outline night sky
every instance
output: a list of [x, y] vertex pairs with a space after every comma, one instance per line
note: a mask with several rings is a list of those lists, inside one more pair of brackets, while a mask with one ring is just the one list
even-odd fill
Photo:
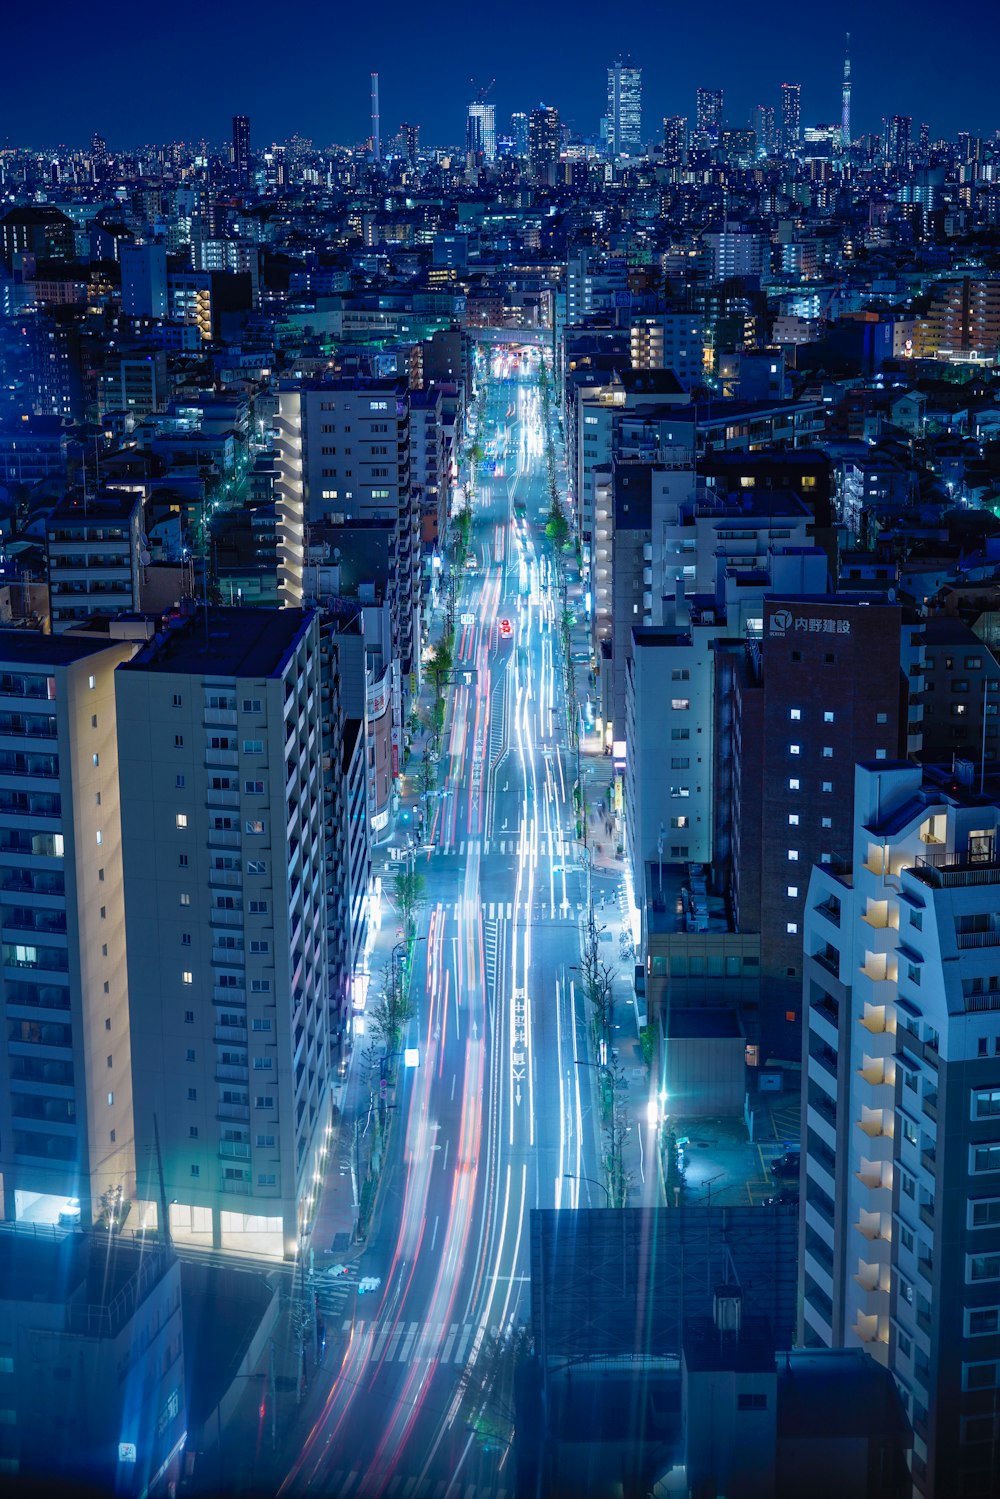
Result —
[[422, 125], [422, 142], [443, 145], [462, 140], [470, 77], [483, 86], [493, 77], [498, 132], [505, 131], [511, 111], [551, 102], [577, 132], [594, 135], [604, 105], [605, 67], [625, 51], [644, 68], [643, 134], [658, 138], [658, 122], [667, 112], [693, 116], [696, 86], [724, 87], [727, 121], [744, 125], [754, 103], [776, 103], [782, 81], [802, 83], [802, 124], [838, 122], [844, 31], [852, 31], [853, 134], [879, 129], [882, 115], [900, 113], [930, 123], [932, 139], [965, 129], [989, 137], [1000, 125], [995, 56], [1000, 34], [1000, 6], [989, 0], [946, 6], [922, 0], [854, 0], [821, 8], [804, 0], [608, 6], [607, 0], [502, 0], [494, 5], [422, 5], [383, 0], [370, 4], [212, 0], [196, 5], [53, 0], [40, 11], [25, 4], [7, 5], [0, 34], [0, 142], [43, 147], [84, 142], [98, 130], [113, 148], [178, 139], [224, 141], [233, 112], [250, 113], [255, 147], [299, 133], [319, 144], [353, 144], [369, 133], [369, 71], [380, 70], [382, 135], [387, 140], [404, 120]]

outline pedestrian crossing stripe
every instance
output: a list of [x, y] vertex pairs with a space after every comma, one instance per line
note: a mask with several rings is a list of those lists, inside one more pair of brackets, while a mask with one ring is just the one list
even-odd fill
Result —
[[[393, 1326], [386, 1325], [372, 1331], [373, 1340], [368, 1356], [372, 1363], [407, 1363], [436, 1360], [441, 1363], [464, 1365], [473, 1347], [477, 1331], [476, 1323], [440, 1323], [430, 1326], [415, 1322], [401, 1322]], [[353, 1332], [356, 1341], [365, 1335], [367, 1323], [345, 1318], [341, 1326], [344, 1333]]]
[[[538, 920], [576, 920], [578, 915], [583, 909], [583, 903], [572, 904], [566, 900], [555, 904], [540, 902], [533, 905], [523, 902], [516, 903], [488, 902], [484, 908], [486, 921], [491, 922], [505, 919], [509, 921], [522, 918]], [[454, 914], [457, 920], [461, 909], [457, 904], [454, 908]]]

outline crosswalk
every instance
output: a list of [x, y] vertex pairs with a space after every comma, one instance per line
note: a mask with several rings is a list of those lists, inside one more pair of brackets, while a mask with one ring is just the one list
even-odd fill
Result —
[[[495, 1489], [452, 1479], [435, 1479], [413, 1475], [394, 1474], [383, 1487], [380, 1481], [377, 1492], [380, 1499], [446, 1499], [501, 1499], [506, 1499], [513, 1493], [504, 1487]], [[335, 1499], [373, 1499], [370, 1474], [361, 1470], [339, 1469], [323, 1476], [323, 1491]]]
[[[481, 849], [484, 856], [491, 852], [512, 857], [524, 853], [537, 852], [539, 857], [556, 858], [569, 854], [572, 848], [558, 838], [540, 837], [535, 847], [526, 837], [497, 838], [487, 838], [482, 842]], [[459, 857], [465, 856], [469, 845], [469, 840], [463, 838], [444, 851]]]
[[486, 981], [488, 992], [495, 995], [496, 989], [497, 957], [499, 930], [499, 921], [493, 916], [487, 916], [483, 924], [483, 935]]
[[[464, 1366], [474, 1345], [478, 1325], [472, 1322], [427, 1324], [401, 1321], [393, 1325], [385, 1324], [374, 1332], [369, 1358], [372, 1363], [385, 1362], [407, 1364], [414, 1362], [436, 1360], [441, 1363]], [[356, 1341], [372, 1329], [370, 1324], [345, 1317], [341, 1329], [346, 1333], [352, 1332]]]
[[[582, 903], [565, 902], [566, 904], [537, 901], [535, 902], [485, 902], [484, 907], [487, 923], [505, 919], [509, 921], [522, 918], [533, 920], [577, 921], [584, 908]], [[463, 907], [456, 903], [453, 908], [453, 914], [456, 919], [460, 917]]]

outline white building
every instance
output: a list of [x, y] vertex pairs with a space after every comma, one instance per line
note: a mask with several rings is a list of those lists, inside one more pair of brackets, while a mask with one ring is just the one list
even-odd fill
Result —
[[55, 634], [95, 617], [111, 617], [139, 609], [144, 557], [141, 496], [124, 491], [108, 492], [86, 502], [62, 501], [48, 518], [46, 534], [51, 627]]
[[116, 734], [115, 668], [132, 655], [133, 645], [13, 630], [0, 632], [0, 904], [3, 932], [2, 991], [6, 1038], [0, 1063], [0, 1164], [5, 1219], [54, 1224], [70, 1199], [78, 1199], [83, 1224], [99, 1214], [101, 1195], [121, 1186], [126, 1197], [134, 1196], [132, 1098]]
[[894, 1373], [914, 1428], [914, 1492], [927, 1496], [995, 1493], [1000, 1371], [1000, 809], [995, 785], [978, 795], [979, 773], [968, 762], [938, 773], [897, 761], [857, 766], [853, 868], [813, 867], [804, 926], [803, 1194], [800, 1255], [803, 1342], [813, 1345], [862, 1347]]
[[310, 1212], [327, 1139], [329, 1040], [324, 863], [323, 753], [318, 625], [314, 614], [297, 610], [224, 609], [182, 620], [159, 635], [117, 674], [118, 727], [139, 1197], [150, 1210], [156, 1195], [155, 1149], [157, 1129], [174, 1239], [191, 1245], [292, 1256]]

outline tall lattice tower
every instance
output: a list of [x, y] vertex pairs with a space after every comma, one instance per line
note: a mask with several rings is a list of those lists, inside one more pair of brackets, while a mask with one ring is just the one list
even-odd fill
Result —
[[849, 150], [851, 143], [851, 123], [850, 119], [851, 105], [850, 33], [847, 32], [843, 76], [842, 107], [841, 145], [843, 150]]

